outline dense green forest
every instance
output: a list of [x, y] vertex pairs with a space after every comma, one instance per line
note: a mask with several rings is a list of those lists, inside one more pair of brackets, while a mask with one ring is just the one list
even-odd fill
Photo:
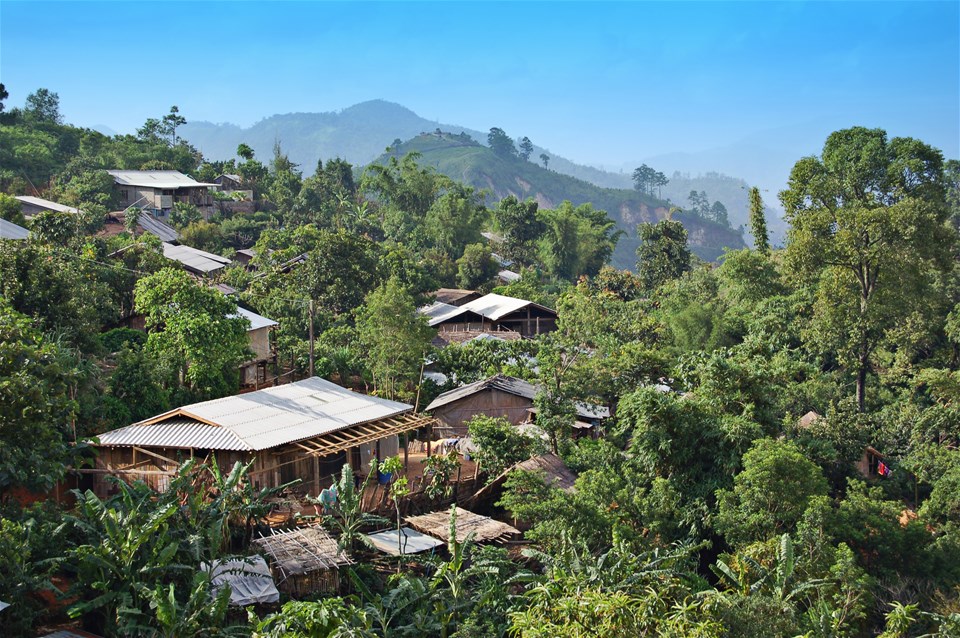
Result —
[[[895, 637], [960, 635], [960, 242], [960, 164], [920, 141], [857, 126], [830, 134], [818, 155], [799, 159], [780, 198], [790, 226], [784, 249], [771, 249], [760, 191], [748, 194], [754, 248], [727, 251], [716, 264], [699, 260], [689, 244], [692, 211], [650, 220], [636, 228], [635, 273], [608, 266], [622, 236], [601, 201], [539, 203], [518, 192], [490, 207], [470, 180], [450, 179], [414, 154], [396, 153], [360, 172], [336, 157], [300, 168], [278, 143], [269, 159], [239, 147], [240, 161], [208, 162], [177, 134], [185, 118], [173, 107], [131, 135], [110, 137], [63, 123], [56, 93], [40, 88], [21, 107], [0, 109], [0, 217], [31, 229], [29, 241], [0, 241], [0, 599], [13, 605], [0, 612], [5, 634], [29, 636], [72, 621], [105, 636], [504, 636]], [[247, 356], [238, 304], [276, 320], [280, 369], [306, 376], [313, 333], [316, 374], [348, 386], [421, 405], [447, 387], [419, 381], [425, 356], [450, 378], [466, 383], [500, 371], [540, 383], [537, 423], [577, 479], [571, 493], [551, 487], [538, 472], [511, 473], [495, 514], [528, 524], [523, 547], [482, 546], [463, 538], [429, 558], [390, 563], [365, 558], [345, 570], [342, 594], [287, 601], [272, 612], [233, 614], [199, 564], [248, 551], [249, 530], [273, 492], [253, 489], [243, 466], [220, 468], [189, 461], [163, 494], [137, 483], [104, 500], [85, 491], [70, 508], [48, 500], [24, 506], [24, 493], [46, 494], [73, 468], [90, 462], [90, 437], [192, 401], [231, 395], [237, 390], [237, 366]], [[234, 172], [254, 194], [255, 212], [231, 213], [227, 205], [206, 221], [188, 204], [171, 216], [185, 244], [229, 256], [242, 247], [255, 249], [254, 270], [236, 264], [210, 280], [197, 280], [163, 257], [159, 242], [129, 222], [120, 234], [103, 233], [106, 212], [119, 209], [106, 169], [177, 169], [203, 181]], [[419, 308], [437, 288], [454, 286], [523, 297], [558, 309], [558, 330], [532, 340], [476, 342], [435, 351]], [[470, 425], [483, 455], [495, 469], [540, 452], [543, 444], [495, 421], [479, 419]], [[344, 471], [339, 510], [322, 520], [346, 547], [365, 557], [358, 530], [371, 529], [351, 494], [354, 478]], [[604, 404], [613, 414], [597, 439], [572, 437], [576, 402]], [[13, 195], [37, 194], [81, 209], [83, 214], [45, 212], [25, 220]], [[499, 285], [500, 258], [522, 275], [515, 283]], [[145, 317], [145, 332], [122, 327], [135, 312]], [[858, 466], [868, 448], [876, 462], [865, 475]], [[239, 292], [228, 298], [210, 285], [226, 283]]]

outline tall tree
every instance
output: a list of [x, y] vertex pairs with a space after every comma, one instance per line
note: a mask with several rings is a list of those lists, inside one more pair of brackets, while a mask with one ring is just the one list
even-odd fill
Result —
[[3, 83], [0, 83], [0, 113], [4, 112], [4, 106], [3, 102], [9, 97], [9, 94], [5, 87]]
[[634, 184], [634, 188], [638, 191], [645, 194], [652, 194], [654, 186], [658, 185], [657, 178], [657, 171], [644, 164], [634, 170], [632, 177]]
[[239, 380], [237, 370], [240, 363], [246, 358], [248, 350], [247, 330], [250, 322], [237, 314], [237, 304], [218, 291], [197, 282], [183, 270], [167, 268], [140, 280], [135, 287], [135, 305], [137, 310], [145, 315], [149, 333], [146, 350], [164, 366], [169, 384], [185, 388], [191, 398], [213, 398], [226, 395], [235, 390]]
[[495, 154], [501, 157], [508, 158], [512, 158], [517, 156], [517, 150], [512, 139], [505, 133], [503, 129], [496, 127], [492, 127], [488, 135], [488, 144]]
[[62, 124], [62, 116], [59, 109], [59, 95], [45, 88], [41, 88], [27, 96], [25, 108], [25, 113], [37, 121], [58, 124]]
[[857, 406], [863, 411], [867, 378], [874, 353], [888, 334], [914, 313], [931, 307], [929, 291], [938, 273], [946, 271], [951, 265], [951, 252], [956, 240], [954, 230], [946, 223], [949, 213], [945, 200], [942, 152], [912, 138], [888, 138], [884, 130], [856, 127], [832, 133], [825, 142], [821, 156], [803, 158], [792, 168], [788, 188], [780, 194], [790, 226], [787, 249], [788, 263], [816, 286], [817, 301], [814, 307], [814, 337], [826, 350], [835, 352], [842, 365], [855, 373]]
[[375, 386], [381, 396], [392, 398], [412, 396], [424, 357], [429, 349], [433, 334], [424, 317], [417, 312], [413, 297], [402, 286], [397, 277], [391, 277], [387, 282], [368, 296], [359, 312], [357, 324], [360, 342], [366, 351]]
[[541, 153], [540, 156], [539, 156], [545, 170], [548, 169], [548, 165], [550, 157], [545, 153]]
[[524, 161], [528, 161], [534, 149], [533, 145], [530, 139], [526, 136], [521, 139], [519, 146], [519, 155]]
[[769, 253], [770, 248], [763, 201], [758, 187], [752, 187], [749, 192], [749, 218], [751, 230], [754, 240], [754, 244], [757, 251], [765, 254]]
[[687, 231], [679, 221], [666, 219], [654, 224], [643, 223], [637, 228], [641, 242], [637, 250], [637, 271], [643, 286], [648, 292], [653, 292], [664, 283], [680, 276], [690, 269], [690, 251], [687, 245]]
[[710, 208], [710, 219], [716, 223], [729, 227], [729, 221], [728, 212], [725, 206], [719, 201], [714, 201]]
[[164, 116], [162, 120], [163, 129], [170, 139], [170, 144], [175, 145], [178, 140], [176, 133], [177, 127], [187, 123], [187, 121], [183, 116], [179, 115], [179, 108], [175, 105], [171, 106], [169, 114]]
[[68, 392], [68, 371], [63, 368], [58, 346], [34, 329], [29, 318], [13, 310], [6, 300], [0, 298], [0, 389], [0, 501], [9, 488], [20, 487], [36, 490], [49, 490], [64, 473], [64, 465], [69, 456], [67, 425], [75, 408]]
[[546, 229], [545, 225], [538, 215], [538, 203], [532, 199], [520, 202], [512, 194], [501, 200], [493, 211], [494, 220], [502, 235], [502, 245], [500, 249], [505, 257], [523, 265], [530, 265], [535, 259], [535, 242], [542, 236]]

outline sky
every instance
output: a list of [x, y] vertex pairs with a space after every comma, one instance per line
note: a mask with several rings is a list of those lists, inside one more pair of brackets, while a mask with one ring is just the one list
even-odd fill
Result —
[[960, 158], [960, 1], [943, 2], [508, 2], [384, 3], [362, 2], [65, 2], [0, 0], [0, 80], [11, 94], [6, 104], [17, 107], [37, 87], [58, 92], [67, 122], [131, 133], [149, 117], [161, 117], [174, 103], [189, 121], [231, 122], [245, 127], [276, 113], [335, 111], [372, 98], [397, 102], [431, 120], [483, 130], [496, 126], [574, 161], [617, 169], [649, 157], [683, 168], [760, 172], [776, 163], [818, 152], [829, 132], [854, 125], [884, 128], [891, 136], [914, 136], [943, 150], [948, 158]]

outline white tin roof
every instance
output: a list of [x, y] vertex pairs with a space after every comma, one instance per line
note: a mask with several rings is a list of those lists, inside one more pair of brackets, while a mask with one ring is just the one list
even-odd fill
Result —
[[230, 264], [231, 260], [221, 256], [187, 246], [175, 245], [164, 242], [162, 246], [164, 257], [179, 262], [193, 272], [206, 273], [221, 269]]
[[463, 305], [459, 308], [472, 311], [485, 317], [493, 321], [496, 321], [505, 316], [529, 306], [537, 307], [552, 312], [552, 310], [533, 302], [521, 299], [490, 293], [480, 298]]
[[337, 431], [348, 427], [410, 412], [414, 408], [407, 404], [354, 392], [317, 377], [302, 381], [229, 397], [184, 406], [139, 423], [100, 435], [100, 444], [106, 446], [136, 446], [197, 448], [259, 451]]
[[257, 330], [263, 328], [277, 326], [280, 324], [273, 320], [246, 309], [238, 307], [237, 311], [237, 315], [248, 319], [250, 323], [249, 331]]
[[16, 196], [16, 199], [22, 202], [57, 212], [73, 213], [75, 214], [80, 212], [77, 208], [64, 205], [52, 201], [37, 197], [29, 196]]
[[165, 189], [194, 188], [216, 186], [216, 184], [198, 182], [178, 171], [172, 170], [151, 170], [147, 171], [127, 170], [110, 170], [106, 172], [114, 178], [116, 184], [126, 186], [132, 186]]

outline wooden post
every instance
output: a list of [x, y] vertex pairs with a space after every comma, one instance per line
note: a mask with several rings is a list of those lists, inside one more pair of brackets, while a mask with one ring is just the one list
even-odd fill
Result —
[[317, 496], [319, 498], [320, 490], [319, 456], [313, 454], [313, 460], [315, 479], [315, 488]]
[[409, 433], [403, 433], [404, 439], [404, 446], [403, 450], [404, 462], [404, 468], [405, 474], [408, 470], [408, 466], [409, 444]]

